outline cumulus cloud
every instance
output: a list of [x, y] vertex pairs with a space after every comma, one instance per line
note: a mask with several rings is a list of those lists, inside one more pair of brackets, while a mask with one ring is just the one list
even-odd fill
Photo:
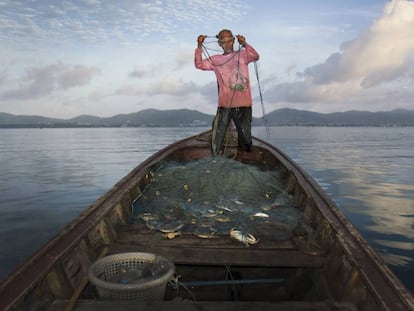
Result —
[[58, 63], [40, 67], [33, 67], [27, 68], [25, 73], [19, 80], [19, 87], [16, 89], [6, 90], [0, 94], [0, 98], [9, 100], [18, 99], [30, 99], [42, 97], [58, 90], [64, 90], [85, 85], [89, 83], [94, 76], [100, 73], [100, 70], [94, 67], [88, 67], [81, 65], [68, 65], [58, 62]]
[[341, 100], [349, 96], [359, 96], [369, 88], [378, 88], [400, 79], [412, 79], [414, 64], [414, 37], [411, 32], [414, 27], [414, 2], [406, 0], [393, 0], [385, 5], [382, 15], [364, 32], [353, 40], [342, 44], [340, 51], [329, 56], [325, 62], [308, 68], [297, 75], [300, 81], [291, 83], [278, 84], [267, 93], [278, 101], [301, 102], [313, 101], [326, 102]]

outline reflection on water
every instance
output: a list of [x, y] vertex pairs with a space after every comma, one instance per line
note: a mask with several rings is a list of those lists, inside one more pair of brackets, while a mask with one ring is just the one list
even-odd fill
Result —
[[[335, 128], [317, 127], [313, 128], [299, 127], [271, 128], [272, 143], [283, 150], [312, 175], [318, 183], [338, 204], [341, 210], [409, 288], [414, 291], [414, 204], [414, 128]], [[263, 128], [255, 128], [255, 135], [265, 137]]]
[[0, 278], [2, 278], [55, 234], [65, 225], [136, 166], [155, 152], [176, 140], [199, 132], [200, 128], [172, 129], [151, 128], [123, 129], [0, 129]]
[[[116, 128], [112, 129], [0, 129], [0, 277], [4, 276], [97, 198], [112, 186], [135, 166], [158, 150], [176, 140], [206, 130], [198, 128], [176, 128], [172, 129], [156, 128]], [[275, 127], [270, 129], [272, 142], [302, 166], [338, 204], [342, 211], [410, 289], [414, 290], [414, 128]], [[266, 140], [264, 128], [253, 128], [253, 134]]]

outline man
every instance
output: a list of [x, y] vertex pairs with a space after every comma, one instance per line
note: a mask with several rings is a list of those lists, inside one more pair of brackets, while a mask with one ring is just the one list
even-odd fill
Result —
[[246, 151], [251, 151], [252, 145], [251, 132], [252, 110], [252, 100], [249, 76], [248, 63], [259, 60], [259, 55], [253, 47], [247, 43], [244, 36], [240, 35], [236, 36], [241, 47], [238, 51], [234, 51], [233, 47], [235, 39], [231, 31], [227, 29], [222, 29], [217, 36], [218, 42], [224, 53], [220, 55], [214, 55], [205, 59], [202, 58], [202, 46], [206, 36], [200, 34], [197, 39], [198, 45], [195, 51], [195, 67], [202, 70], [207, 70], [214, 71], [217, 79], [218, 89], [218, 109], [212, 125], [212, 151], [213, 155], [218, 155], [222, 151], [225, 134], [230, 121], [233, 120], [238, 133], [238, 141], [239, 149]]

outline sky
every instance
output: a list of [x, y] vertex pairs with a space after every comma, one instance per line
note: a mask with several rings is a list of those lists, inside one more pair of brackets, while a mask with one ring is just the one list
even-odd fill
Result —
[[[289, 108], [326, 113], [352, 110], [385, 111], [396, 109], [414, 109], [414, 0], [349, 0], [345, 1], [299, 0], [286, 1], [278, 0], [166, 0], [150, 1], [128, 0], [0, 0], [0, 111], [17, 115], [38, 115], [66, 119], [82, 115], [108, 117], [153, 108], [162, 110], [188, 108], [214, 115], [217, 105], [217, 87], [214, 72], [197, 70], [194, 66], [194, 51], [198, 34], [208, 35], [205, 44], [209, 55], [222, 53], [214, 37], [222, 28], [231, 29], [235, 35], [240, 33], [260, 53], [260, 60], [255, 64], [249, 64], [253, 98], [253, 113], [257, 118], [276, 109]], [[240, 48], [236, 40], [235, 49]]]

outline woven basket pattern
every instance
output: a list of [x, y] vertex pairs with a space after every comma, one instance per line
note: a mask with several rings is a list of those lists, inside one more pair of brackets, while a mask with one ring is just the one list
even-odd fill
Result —
[[[91, 265], [89, 271], [89, 281], [96, 286], [99, 295], [101, 299], [110, 300], [128, 300], [151, 301], [163, 300], [167, 283], [172, 277], [175, 271], [174, 264], [165, 258], [151, 253], [134, 252], [124, 253], [107, 256], [98, 260]], [[161, 267], [160, 272], [153, 276], [143, 278], [136, 282], [129, 284], [124, 284], [109, 282], [113, 276], [117, 274], [121, 265], [129, 270], [136, 269], [142, 264], [147, 262], [152, 263], [156, 262]]]

